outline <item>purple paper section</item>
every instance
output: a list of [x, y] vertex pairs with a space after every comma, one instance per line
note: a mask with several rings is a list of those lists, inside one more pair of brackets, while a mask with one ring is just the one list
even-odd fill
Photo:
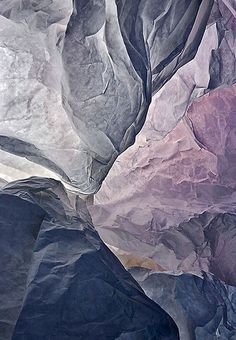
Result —
[[236, 260], [235, 255], [236, 243], [235, 218], [226, 218], [221, 214], [229, 213], [234, 214], [236, 203], [235, 187], [236, 179], [235, 171], [236, 161], [235, 137], [236, 119], [236, 85], [229, 87], [221, 87], [195, 100], [188, 110], [186, 116], [167, 137], [160, 141], [149, 140], [141, 135], [139, 141], [122, 156], [118, 160], [108, 176], [101, 191], [96, 195], [95, 204], [91, 209], [93, 220], [105, 242], [120, 249], [153, 259], [157, 263], [166, 270], [180, 270], [198, 272], [202, 270], [211, 271], [227, 282], [236, 284], [235, 266]]

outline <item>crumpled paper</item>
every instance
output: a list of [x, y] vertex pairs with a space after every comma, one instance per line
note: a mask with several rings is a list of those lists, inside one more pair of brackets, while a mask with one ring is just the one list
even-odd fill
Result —
[[[135, 144], [119, 157], [108, 174], [101, 189], [95, 196], [94, 206], [89, 207], [93, 220], [102, 238], [108, 245], [117, 249], [119, 254], [125, 251], [128, 255], [149, 259], [163, 270], [171, 270], [175, 269], [198, 273], [202, 270], [210, 271], [229, 284], [236, 284], [235, 269], [236, 259], [235, 255], [236, 243], [233, 218], [223, 219], [224, 214], [235, 214], [235, 187], [236, 183], [235, 170], [236, 165], [235, 152], [235, 117], [236, 113], [235, 54], [236, 19], [232, 10], [223, 1], [219, 1], [214, 6], [202, 41], [196, 56], [191, 62], [182, 67], [162, 89], [154, 97], [144, 127], [138, 136]], [[221, 222], [217, 223], [222, 235], [212, 241], [213, 234], [206, 232], [207, 225], [215, 218]], [[220, 69], [220, 77], [216, 79], [215, 69]]]
[[85, 204], [78, 196], [66, 192], [61, 183], [51, 179], [33, 177], [26, 180], [17, 181], [7, 185], [0, 192], [0, 227], [1, 231], [0, 246], [0, 306], [0, 340], [30, 340], [53, 339], [58, 340], [77, 339], [91, 340], [98, 339], [104, 340], [113, 339], [178, 339], [178, 329], [167, 313], [145, 295], [140, 287], [112, 253], [104, 244], [95, 230]]
[[35, 175], [62, 179], [67, 185], [81, 193], [92, 194], [97, 191], [117, 156], [134, 143], [135, 137], [143, 125], [153, 92], [157, 91], [168, 81], [178, 68], [194, 57], [204, 31], [213, 0], [186, 0], [174, 1], [138, 0], [138, 3], [131, 1], [99, 0], [79, 1], [61, 0], [27, 1], [15, 0], [11, 1], [3, 0], [0, 5], [0, 106], [0, 141], [1, 177], [8, 181], [24, 178]]
[[195, 275], [183, 273], [160, 273], [139, 268], [134, 268], [129, 271], [139, 283], [147, 295], [165, 309], [172, 317], [178, 326], [180, 335], [180, 340], [211, 340], [216, 339], [225, 340], [234, 339], [236, 336], [236, 315], [235, 311], [236, 307], [236, 288], [225, 284], [212, 275], [203, 272], [201, 278]]

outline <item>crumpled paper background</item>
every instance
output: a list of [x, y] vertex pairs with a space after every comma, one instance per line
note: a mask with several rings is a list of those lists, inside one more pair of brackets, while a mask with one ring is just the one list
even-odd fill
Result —
[[235, 50], [236, 15], [234, 0], [213, 1], [205, 0], [156, 1], [152, 0], [82, 0], [78, 1], [46, 0], [41, 1], [3, 0], [0, 5], [0, 232], [0, 340], [49, 340], [108, 339], [132, 340], [176, 339], [187, 340], [233, 339], [236, 335], [235, 312], [236, 217], [235, 212], [235, 121], [236, 93]]

